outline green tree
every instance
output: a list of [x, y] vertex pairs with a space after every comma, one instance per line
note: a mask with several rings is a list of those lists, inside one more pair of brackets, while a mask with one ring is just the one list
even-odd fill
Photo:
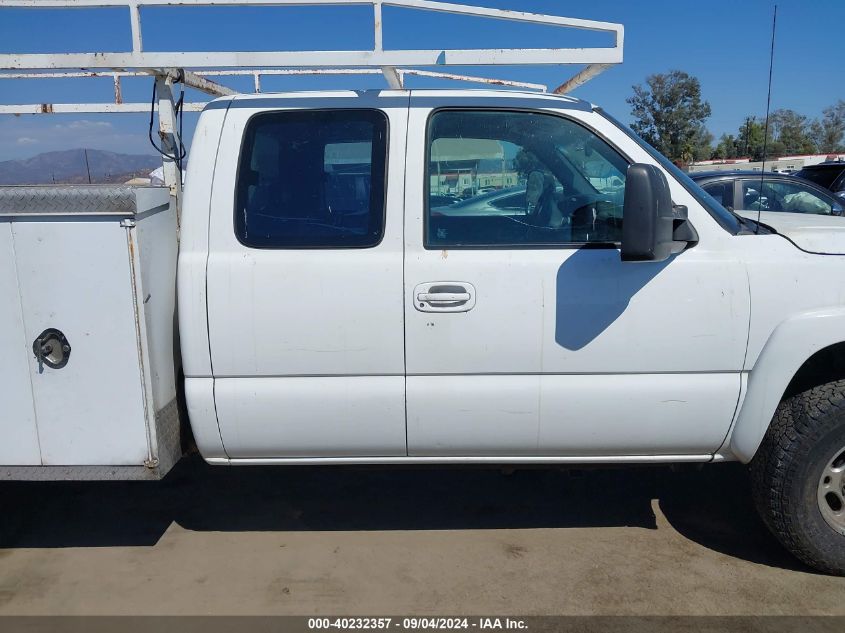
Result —
[[[737, 156], [742, 157], [749, 157], [755, 161], [763, 160], [765, 131], [765, 121], [756, 117], [751, 116], [746, 118], [743, 124], [738, 131], [736, 140]], [[771, 127], [768, 132], [768, 143], [766, 143], [766, 150], [767, 158], [771, 158], [775, 153], [773, 146], [772, 132]]]
[[666, 156], [673, 160], [683, 160], [684, 156], [695, 156], [697, 146], [701, 152], [704, 124], [711, 113], [710, 104], [701, 100], [701, 87], [698, 79], [680, 70], [673, 70], [664, 74], [655, 74], [647, 77], [645, 86], [637, 85], [633, 86], [634, 95], [626, 100], [631, 106], [634, 119], [632, 129]]
[[[798, 154], [823, 153], [845, 151], [843, 144], [845, 137], [845, 100], [839, 100], [837, 103], [825, 109], [821, 119], [811, 121], [804, 115], [790, 109], [778, 109], [771, 113], [769, 120], [768, 139], [765, 144], [767, 160], [783, 155]], [[763, 159], [765, 128], [765, 120], [760, 117], [748, 116], [739, 128], [736, 135], [723, 134], [712, 153], [712, 158], [725, 159], [748, 157], [757, 162]]]
[[737, 146], [737, 139], [732, 135], [726, 134], [722, 134], [718, 143], [714, 149], [712, 156], [712, 158], [721, 159], [730, 159], [738, 157]]
[[806, 154], [815, 152], [815, 146], [809, 135], [809, 123], [807, 117], [790, 109], [779, 109], [770, 114], [770, 127], [772, 131], [772, 136], [774, 141], [770, 155], [797, 154]]
[[845, 136], [845, 100], [840, 99], [837, 103], [825, 109], [822, 118], [814, 121], [810, 124], [808, 135], [815, 147], [815, 151], [822, 153], [845, 151], [843, 140]]
[[693, 145], [693, 159], [696, 161], [707, 160], [711, 158], [713, 153], [713, 144], [714, 136], [708, 131], [704, 125], [701, 125], [694, 138]]

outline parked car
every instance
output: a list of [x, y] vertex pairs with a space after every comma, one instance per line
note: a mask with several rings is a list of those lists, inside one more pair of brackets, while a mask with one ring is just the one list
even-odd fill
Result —
[[526, 186], [520, 186], [486, 192], [464, 199], [455, 199], [451, 201], [443, 200], [444, 196], [429, 194], [429, 204], [433, 213], [440, 213], [447, 215], [524, 215], [526, 211]]
[[828, 215], [843, 215], [845, 211], [845, 203], [835, 197], [827, 190], [811, 182], [798, 177], [771, 172], [760, 173], [748, 170], [724, 172], [701, 172], [689, 174], [691, 178], [726, 208], [739, 213], [746, 212], [783, 212]]
[[447, 206], [451, 205], [461, 200], [458, 196], [451, 194], [431, 194], [429, 197], [429, 203], [432, 207]]
[[796, 175], [812, 182], [833, 192], [837, 197], [845, 199], [845, 162], [841, 161], [832, 161], [810, 166], [806, 166], [796, 173]]

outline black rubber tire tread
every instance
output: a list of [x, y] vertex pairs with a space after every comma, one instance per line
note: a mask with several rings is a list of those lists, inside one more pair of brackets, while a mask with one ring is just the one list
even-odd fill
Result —
[[818, 507], [816, 496], [819, 475], [833, 448], [841, 448], [844, 444], [830, 445], [845, 439], [845, 379], [821, 385], [788, 398], [780, 403], [767, 432], [751, 464], [751, 482], [756, 508], [764, 522], [780, 542], [801, 561], [822, 572], [835, 575], [845, 575], [845, 537], [835, 532], [824, 520]]

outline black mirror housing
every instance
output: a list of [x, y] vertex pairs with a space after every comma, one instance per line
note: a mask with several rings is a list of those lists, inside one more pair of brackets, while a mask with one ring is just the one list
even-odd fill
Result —
[[674, 237], [674, 225], [675, 215], [668, 182], [662, 171], [654, 165], [636, 163], [628, 166], [624, 196], [621, 251], [622, 261], [630, 262], [663, 261], [678, 250]]

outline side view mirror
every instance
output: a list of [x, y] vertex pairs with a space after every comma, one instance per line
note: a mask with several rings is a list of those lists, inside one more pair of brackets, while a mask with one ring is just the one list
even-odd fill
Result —
[[668, 181], [662, 171], [654, 165], [637, 163], [628, 166], [624, 195], [621, 250], [622, 262], [658, 262], [666, 260], [670, 255], [682, 251], [688, 243], [697, 241], [697, 235], [686, 219], [686, 207], [673, 207]]

